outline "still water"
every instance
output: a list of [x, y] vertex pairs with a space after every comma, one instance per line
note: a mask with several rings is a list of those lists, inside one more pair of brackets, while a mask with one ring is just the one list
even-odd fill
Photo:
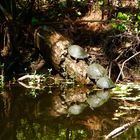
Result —
[[[117, 140], [140, 140], [140, 125], [138, 120], [130, 126], [127, 131], [124, 125], [131, 122], [136, 118], [139, 118], [139, 108], [140, 103], [138, 102], [134, 104], [134, 102], [121, 100], [114, 98], [110, 91], [103, 91], [101, 90], [93, 91], [91, 87], [79, 86], [75, 86], [47, 87], [41, 90], [33, 89], [28, 89], [21, 86], [21, 85], [16, 84], [6, 87], [1, 90], [0, 97], [0, 140], [104, 140], [107, 135], [115, 129], [119, 127], [124, 126], [124, 131], [117, 136], [112, 139]], [[134, 106], [137, 108], [132, 108]], [[125, 108], [129, 107], [129, 109]]]

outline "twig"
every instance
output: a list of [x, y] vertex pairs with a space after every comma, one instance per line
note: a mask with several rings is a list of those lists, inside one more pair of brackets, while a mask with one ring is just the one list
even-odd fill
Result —
[[26, 79], [37, 79], [39, 82], [42, 77], [43, 79], [43, 75], [33, 75], [35, 74], [31, 75], [28, 74], [23, 76], [19, 78], [18, 77], [18, 81], [22, 81]]
[[109, 69], [109, 75], [108, 73], [110, 79], [111, 75], [112, 65], [112, 62], [110, 62]]
[[123, 72], [123, 70], [125, 63], [129, 61], [129, 60], [133, 58], [137, 55], [140, 54], [140, 51], [136, 53], [127, 59], [122, 63], [122, 68], [121, 66], [120, 72], [116, 80], [117, 83], [120, 77]]

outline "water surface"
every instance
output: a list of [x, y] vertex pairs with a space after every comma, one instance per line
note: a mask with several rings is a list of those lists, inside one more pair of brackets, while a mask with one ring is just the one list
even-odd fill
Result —
[[[128, 109], [122, 108], [127, 106], [131, 107], [134, 106], [134, 102], [130, 101], [123, 101], [113, 97], [111, 92], [109, 91], [95, 90], [97, 91], [92, 90], [92, 87], [82, 86], [75, 86], [47, 87], [42, 90], [28, 89], [21, 86], [21, 85], [16, 84], [6, 87], [1, 90], [0, 97], [0, 140], [104, 140], [106, 135], [107, 135], [116, 128], [120, 127], [127, 123], [132, 122], [134, 119], [139, 117], [139, 109]], [[134, 139], [136, 140], [140, 139], [140, 128], [139, 121], [133, 125], [126, 131], [117, 137], [112, 139], [119, 140], [130, 140]], [[136, 102], [137, 108], [140, 106], [139, 102]]]

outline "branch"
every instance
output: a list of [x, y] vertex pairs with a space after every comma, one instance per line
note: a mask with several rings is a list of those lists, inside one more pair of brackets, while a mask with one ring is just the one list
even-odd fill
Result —
[[140, 121], [137, 119], [135, 120], [125, 124], [122, 126], [115, 129], [106, 136], [105, 135], [105, 140], [107, 140], [111, 138], [114, 138], [118, 136], [129, 129], [130, 127], [134, 125], [138, 122]]
[[137, 55], [140, 54], [140, 51], [136, 53], [127, 59], [122, 63], [122, 66], [119, 74], [116, 80], [117, 83], [120, 77], [123, 72], [123, 70], [125, 63], [129, 61], [129, 60], [133, 58]]

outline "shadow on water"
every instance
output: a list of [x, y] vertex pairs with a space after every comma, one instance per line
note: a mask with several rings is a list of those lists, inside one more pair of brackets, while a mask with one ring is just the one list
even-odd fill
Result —
[[[139, 113], [139, 111], [132, 110], [128, 110], [125, 112], [119, 110], [119, 107], [123, 104], [122, 100], [121, 102], [116, 99], [113, 99], [109, 91], [101, 91], [103, 90], [92, 91], [90, 87], [81, 86], [69, 87], [47, 87], [43, 90], [35, 90], [27, 89], [18, 85], [13, 85], [3, 89], [0, 94], [0, 140], [105, 140], [104, 136], [108, 134], [116, 128], [121, 126], [126, 123], [132, 121]], [[134, 126], [129, 128], [129, 130], [123, 133], [119, 136], [113, 139], [118, 140], [122, 140], [135, 138], [137, 140], [140, 136], [140, 126], [138, 123]], [[121, 117], [117, 117], [116, 113], [122, 113]], [[131, 104], [131, 102], [128, 103]]]

